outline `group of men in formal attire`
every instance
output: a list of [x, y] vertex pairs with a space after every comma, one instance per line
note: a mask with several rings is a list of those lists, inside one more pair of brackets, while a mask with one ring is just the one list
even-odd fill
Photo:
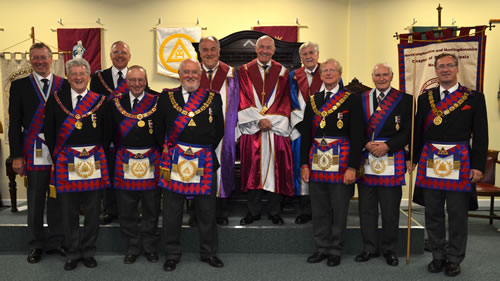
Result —
[[[47, 254], [58, 253], [66, 256], [64, 270], [74, 270], [80, 261], [88, 268], [96, 267], [95, 253], [99, 224], [107, 224], [117, 217], [127, 246], [124, 263], [131, 264], [142, 254], [151, 262], [158, 262], [160, 236], [165, 253], [164, 271], [174, 271], [181, 258], [180, 236], [185, 199], [192, 199], [200, 237], [200, 260], [220, 269], [225, 264], [216, 256], [218, 244], [217, 225], [227, 225], [229, 212], [227, 200], [234, 189], [235, 142], [239, 139], [241, 166], [241, 190], [248, 192], [248, 212], [240, 221], [240, 225], [249, 225], [260, 219], [263, 211], [263, 198], [267, 197], [267, 214], [273, 225], [285, 224], [280, 213], [282, 196], [299, 196], [299, 213], [294, 222], [301, 225], [311, 220], [316, 251], [306, 261], [315, 264], [326, 259], [328, 267], [341, 264], [349, 204], [357, 182], [359, 197], [359, 213], [364, 251], [355, 258], [355, 262], [365, 262], [382, 254], [388, 265], [398, 266], [397, 248], [400, 205], [406, 170], [417, 169], [415, 201], [425, 206], [426, 226], [433, 258], [427, 270], [454, 276], [460, 273], [460, 264], [464, 258], [467, 238], [467, 210], [477, 204], [474, 183], [481, 179], [484, 170], [488, 140], [488, 133], [484, 95], [458, 84], [458, 58], [451, 54], [442, 54], [435, 57], [435, 71], [440, 84], [419, 96], [415, 122], [413, 147], [409, 147], [412, 134], [413, 97], [391, 87], [393, 73], [389, 64], [376, 64], [371, 73], [375, 88], [360, 95], [349, 91], [342, 84], [342, 66], [336, 59], [328, 59], [320, 64], [318, 44], [305, 42], [298, 51], [304, 66], [291, 72], [273, 58], [276, 47], [273, 39], [267, 35], [258, 39], [255, 46], [256, 58], [237, 70], [219, 60], [220, 44], [214, 36], [200, 39], [199, 50], [201, 61], [186, 58], [178, 69], [181, 86], [156, 93], [148, 88], [146, 70], [139, 65], [129, 66], [130, 48], [124, 41], [115, 42], [111, 48], [112, 67], [91, 75], [89, 63], [78, 57], [66, 63], [67, 80], [51, 73], [52, 52], [44, 43], [36, 43], [30, 48], [31, 75], [13, 82], [10, 91], [10, 125], [9, 138], [14, 171], [28, 177], [28, 227], [32, 234], [28, 263], [40, 262], [44, 248]], [[447, 206], [449, 229], [449, 247], [445, 248], [445, 201]], [[48, 232], [43, 232], [43, 215], [47, 203]], [[382, 219], [382, 230], [378, 231], [379, 206]], [[157, 224], [161, 213], [163, 221], [161, 235]], [[78, 222], [81, 212], [85, 216], [83, 229]], [[100, 213], [103, 196], [104, 213]]]

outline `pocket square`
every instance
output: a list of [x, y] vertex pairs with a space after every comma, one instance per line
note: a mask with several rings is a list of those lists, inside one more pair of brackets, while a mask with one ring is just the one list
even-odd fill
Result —
[[470, 105], [467, 105], [463, 106], [464, 107], [460, 110], [467, 110], [471, 109], [471, 106]]

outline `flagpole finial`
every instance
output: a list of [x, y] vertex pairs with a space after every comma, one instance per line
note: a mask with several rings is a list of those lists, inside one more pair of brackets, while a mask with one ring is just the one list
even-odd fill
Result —
[[97, 18], [96, 23], [100, 25], [103, 25], [102, 21], [101, 23], [101, 18]]
[[443, 8], [439, 5], [441, 4], [439, 3], [437, 8], [436, 9], [438, 12], [438, 28], [441, 28], [441, 13]]
[[260, 25], [260, 18], [258, 16], [257, 21], [257, 25]]
[[62, 18], [59, 18], [57, 22], [62, 26], [63, 26], [63, 23]]
[[296, 24], [299, 25], [300, 25], [298, 17], [296, 19]]

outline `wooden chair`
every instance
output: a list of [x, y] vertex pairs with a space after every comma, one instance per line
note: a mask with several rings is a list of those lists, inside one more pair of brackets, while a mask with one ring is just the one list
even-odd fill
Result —
[[490, 206], [489, 215], [469, 214], [470, 217], [487, 218], [489, 219], [489, 224], [493, 224], [493, 219], [500, 219], [500, 217], [494, 213], [494, 206], [495, 196], [500, 196], [500, 187], [495, 186], [495, 180], [496, 164], [500, 164], [498, 157], [499, 151], [493, 150], [488, 150], [484, 177], [481, 181], [476, 184], [477, 196], [490, 196]]

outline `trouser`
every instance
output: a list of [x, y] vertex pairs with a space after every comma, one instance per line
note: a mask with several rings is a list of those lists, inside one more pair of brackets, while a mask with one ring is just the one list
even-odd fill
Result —
[[[468, 214], [470, 198], [470, 192], [460, 192], [436, 190], [427, 189], [423, 189], [425, 204], [425, 223], [428, 236], [428, 243], [434, 259], [447, 260], [454, 263], [461, 263], [465, 257], [468, 229]], [[446, 203], [446, 209], [448, 216], [448, 249], [445, 250], [446, 229], [445, 218], [445, 201]]]
[[349, 203], [351, 198], [354, 194], [354, 184], [346, 185], [342, 183], [335, 184], [315, 182], [309, 182], [312, 211], [312, 215], [313, 235], [317, 252], [329, 255], [342, 255], [344, 248], [344, 235], [346, 228]]
[[[54, 198], [48, 197], [49, 186], [51, 171], [27, 171], [28, 182], [27, 195], [28, 213], [27, 220], [28, 228], [31, 234], [31, 239], [29, 243], [29, 249], [41, 249], [45, 247], [46, 250], [58, 249], [64, 244], [64, 233], [62, 219], [61, 207], [59, 198]], [[45, 206], [47, 206], [47, 218], [48, 232], [44, 234], [44, 214]]]
[[[371, 186], [358, 184], [359, 206], [360, 225], [363, 240], [364, 250], [373, 253], [379, 252], [379, 248], [383, 253], [389, 251], [395, 251], [399, 235], [399, 223], [400, 205], [402, 194], [402, 190], [401, 186]], [[379, 204], [382, 218], [382, 228], [381, 237], [379, 237], [378, 232]]]
[[[159, 239], [158, 221], [159, 217], [161, 200], [161, 189], [139, 191], [131, 190], [116, 190], [118, 207], [119, 213], [120, 231], [127, 244], [127, 254], [138, 255], [143, 251], [147, 253], [156, 253]], [[141, 206], [141, 212], [139, 210], [139, 203]], [[142, 218], [138, 216], [142, 212]]]
[[267, 191], [260, 189], [249, 189], [248, 192], [248, 201], [247, 205], [250, 212], [254, 217], [261, 214], [263, 208], [263, 204], [261, 200], [262, 200], [265, 195], [268, 199], [267, 209], [268, 207], [268, 214], [271, 216], [280, 214], [282, 195], [277, 193]]
[[[66, 257], [73, 260], [81, 258], [93, 257], [96, 252], [96, 243], [98, 234], [99, 226], [100, 203], [102, 190], [97, 190], [93, 191], [73, 192], [57, 193], [61, 200], [66, 247], [67, 250]], [[83, 213], [84, 219], [83, 228], [80, 228], [80, 209]]]

